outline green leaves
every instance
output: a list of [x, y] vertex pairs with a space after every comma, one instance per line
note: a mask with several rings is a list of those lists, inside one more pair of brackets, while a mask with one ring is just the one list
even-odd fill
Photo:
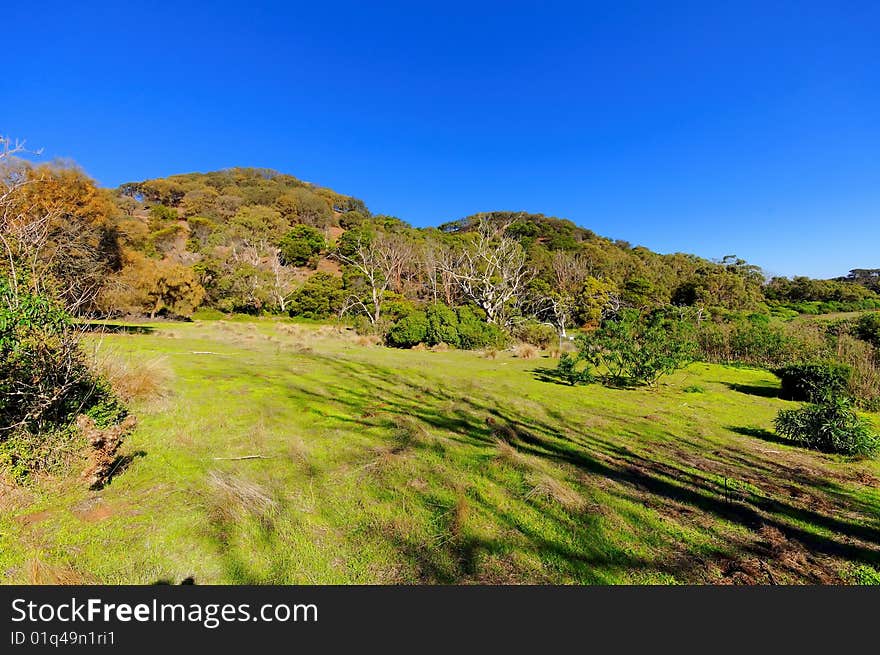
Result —
[[780, 411], [774, 421], [776, 432], [782, 436], [800, 445], [823, 452], [859, 456], [874, 456], [880, 449], [880, 436], [873, 433], [870, 424], [859, 416], [852, 406], [852, 402], [848, 397], [837, 395], [829, 395], [818, 403], [806, 405], [800, 408]]
[[[691, 362], [696, 351], [692, 335], [693, 327], [687, 320], [664, 315], [660, 310], [643, 317], [637, 310], [628, 309], [620, 312], [612, 319], [605, 320], [601, 327], [592, 333], [579, 335], [576, 340], [578, 350], [577, 357], [560, 359], [559, 374], [574, 382], [590, 381], [596, 376], [600, 376], [605, 383], [621, 386], [653, 385], [662, 375], [669, 374]], [[594, 370], [590, 373], [576, 372], [575, 365], [579, 362], [584, 362]]]

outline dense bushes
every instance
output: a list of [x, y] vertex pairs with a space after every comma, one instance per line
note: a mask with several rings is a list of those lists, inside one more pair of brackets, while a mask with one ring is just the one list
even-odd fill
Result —
[[308, 225], [295, 225], [280, 241], [279, 246], [281, 262], [283, 265], [304, 266], [314, 262], [314, 257], [326, 248], [326, 242], [322, 232]]
[[845, 364], [832, 362], [794, 364], [777, 369], [773, 372], [780, 378], [783, 398], [790, 400], [805, 401], [817, 401], [829, 395], [838, 395], [847, 393], [853, 369]]
[[776, 431], [782, 436], [798, 444], [824, 452], [849, 455], [872, 456], [880, 449], [880, 436], [874, 434], [868, 422], [858, 416], [852, 405], [852, 401], [844, 396], [830, 396], [823, 399], [817, 404], [809, 404], [797, 409], [780, 411], [775, 420]]
[[521, 341], [530, 344], [539, 348], [545, 349], [555, 344], [558, 345], [559, 337], [555, 328], [551, 325], [533, 320], [529, 320], [516, 325], [512, 332], [513, 337]]
[[865, 313], [860, 317], [856, 325], [856, 335], [861, 339], [870, 343], [876, 347], [880, 347], [880, 312]]
[[726, 364], [739, 363], [765, 367], [778, 367], [804, 357], [806, 348], [811, 355], [815, 348], [814, 344], [808, 344], [805, 339], [797, 337], [782, 325], [772, 323], [766, 315], [759, 314], [722, 316], [725, 320], [707, 320], [700, 324], [697, 337], [701, 358], [707, 361]]
[[[690, 321], [658, 311], [645, 316], [634, 310], [624, 310], [614, 317], [603, 322], [600, 328], [591, 333], [579, 335], [576, 339], [578, 350], [576, 357], [562, 357], [557, 371], [560, 377], [573, 383], [590, 381], [598, 375], [607, 383], [622, 385], [653, 385], [662, 375], [671, 373], [692, 361], [695, 351], [692, 333], [693, 326]], [[588, 368], [584, 370], [578, 370], [578, 362], [584, 362]]]
[[79, 347], [76, 329], [67, 313], [52, 301], [42, 296], [16, 292], [7, 278], [0, 276], [0, 466], [20, 480], [35, 470], [46, 470], [65, 457], [69, 449], [75, 447], [77, 436], [72, 424], [77, 415], [87, 413], [102, 425], [124, 418], [124, 410], [107, 386], [91, 372]]
[[338, 314], [342, 306], [344, 299], [343, 283], [341, 279], [323, 272], [317, 272], [307, 279], [303, 286], [296, 290], [288, 301], [290, 316], [299, 316], [312, 319], [322, 319]]
[[41, 296], [15, 293], [7, 279], [0, 276], [0, 397], [0, 427], [4, 432], [19, 429], [38, 431], [61, 424], [81, 403], [89, 381], [89, 375], [78, 347], [69, 316], [53, 302]]
[[410, 347], [423, 343], [430, 346], [442, 343], [458, 348], [469, 349], [503, 345], [506, 335], [497, 327], [489, 324], [471, 308], [464, 306], [453, 309], [445, 305], [438, 303], [429, 306], [425, 309], [412, 311], [393, 324], [386, 334], [386, 341], [389, 345], [397, 347]]

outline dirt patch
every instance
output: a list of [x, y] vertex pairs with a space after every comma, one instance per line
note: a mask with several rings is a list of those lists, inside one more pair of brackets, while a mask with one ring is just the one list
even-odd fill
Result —
[[113, 508], [100, 497], [86, 499], [70, 508], [71, 513], [82, 521], [89, 523], [93, 523], [108, 519], [116, 513]]
[[833, 563], [829, 558], [813, 554], [797, 541], [789, 539], [779, 530], [771, 526], [765, 525], [756, 533], [754, 541], [742, 544], [741, 549], [746, 554], [736, 558], [724, 557], [713, 564], [720, 576], [721, 584], [757, 584], [772, 585], [797, 583], [818, 584], [840, 584], [842, 580]]
[[52, 514], [52, 512], [48, 510], [32, 513], [22, 516], [16, 518], [22, 525], [27, 526], [39, 523], [49, 518]]

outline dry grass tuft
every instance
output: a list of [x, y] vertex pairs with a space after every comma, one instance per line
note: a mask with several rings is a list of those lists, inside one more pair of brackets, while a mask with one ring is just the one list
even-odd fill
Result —
[[482, 358], [489, 359], [493, 360], [497, 358], [498, 354], [498, 350], [495, 348], [488, 348], [483, 350], [479, 353]]
[[525, 343], [520, 343], [515, 346], [513, 350], [514, 354], [517, 358], [528, 360], [533, 359], [538, 356], [538, 349], [533, 345]]
[[96, 584], [99, 582], [93, 577], [82, 573], [68, 566], [60, 565], [52, 565], [43, 561], [39, 553], [26, 562], [28, 584], [35, 585], [73, 585]]
[[527, 456], [521, 453], [510, 443], [507, 440], [500, 438], [495, 439], [496, 451], [495, 460], [518, 469], [530, 469], [532, 468]]
[[455, 537], [459, 537], [463, 532], [465, 524], [470, 513], [470, 507], [466, 495], [461, 491], [459, 491], [456, 498], [456, 502], [452, 512], [452, 518], [450, 526], [450, 531]]
[[395, 444], [392, 452], [401, 452], [414, 446], [419, 444], [423, 444], [430, 436], [423, 424], [419, 421], [409, 416], [400, 415], [393, 419], [394, 428], [392, 436]]
[[94, 367], [99, 374], [108, 380], [116, 393], [126, 402], [151, 402], [161, 400], [170, 395], [173, 378], [173, 372], [166, 358], [162, 357], [144, 361], [135, 361], [111, 353], [96, 358]]
[[216, 499], [215, 509], [225, 520], [232, 520], [239, 519], [247, 515], [255, 516], [261, 520], [270, 519], [276, 515], [279, 509], [279, 505], [262, 486], [250, 481], [234, 476], [214, 471], [208, 473], [208, 483], [216, 493]]
[[445, 352], [451, 349], [449, 345], [441, 342], [430, 347], [430, 352]]
[[354, 340], [357, 345], [364, 347], [375, 346], [381, 344], [381, 338], [377, 335], [358, 335]]
[[410, 348], [411, 350], [416, 351], [423, 352], [428, 350], [428, 347], [423, 343], [418, 343]]
[[585, 507], [586, 503], [584, 498], [565, 483], [549, 476], [545, 475], [531, 481], [533, 486], [525, 495], [526, 499], [533, 498], [544, 498], [553, 502], [557, 503], [567, 510], [572, 511], [579, 511]]

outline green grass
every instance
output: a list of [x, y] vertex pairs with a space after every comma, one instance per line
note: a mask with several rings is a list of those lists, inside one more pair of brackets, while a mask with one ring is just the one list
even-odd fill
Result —
[[473, 352], [420, 352], [359, 345], [352, 333], [334, 328], [265, 320], [212, 322], [152, 323], [148, 334], [114, 333], [92, 338], [101, 352], [131, 362], [163, 360], [170, 372], [168, 397], [134, 406], [140, 424], [124, 445], [133, 463], [104, 490], [90, 493], [76, 477], [35, 482], [29, 489], [0, 489], [0, 579], [7, 583], [31, 582], [45, 572], [64, 580], [109, 583], [147, 583], [195, 578], [196, 583], [676, 583], [724, 582], [793, 583], [852, 581], [852, 573], [880, 567], [880, 467], [878, 463], [817, 454], [781, 443], [770, 430], [777, 410], [795, 405], [776, 398], [777, 378], [762, 370], [698, 364], [660, 381], [656, 389], [620, 390], [596, 385], [573, 387], [546, 381], [539, 369], [556, 366], [553, 359], [522, 360], [505, 351], [492, 360]]

